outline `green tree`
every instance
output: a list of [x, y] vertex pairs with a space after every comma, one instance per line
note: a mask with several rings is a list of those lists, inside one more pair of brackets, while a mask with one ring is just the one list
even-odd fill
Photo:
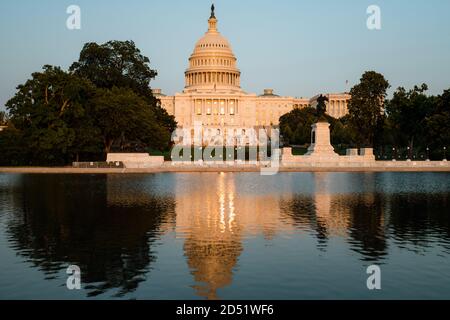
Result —
[[363, 74], [359, 84], [358, 84], [352, 88], [350, 93], [351, 97], [348, 107], [349, 111], [349, 119], [351, 124], [358, 134], [358, 144], [361, 146], [369, 147], [373, 146], [377, 130], [383, 121], [383, 113], [386, 96], [386, 92], [389, 87], [388, 81], [380, 74], [373, 71], [370, 71]]
[[156, 116], [143, 98], [130, 89], [113, 87], [112, 89], [99, 89], [92, 104], [92, 116], [96, 119], [96, 127], [100, 130], [104, 146], [104, 153], [110, 153], [114, 144], [117, 144], [120, 150], [133, 148], [142, 150], [148, 147], [158, 149], [162, 149], [166, 147], [167, 141], [170, 137], [169, 133], [162, 127], [158, 125]]
[[450, 144], [450, 89], [444, 91], [442, 95], [438, 96], [434, 101], [436, 106], [434, 112], [426, 118], [425, 123], [426, 121], [427, 142], [429, 146], [436, 150], [441, 149], [445, 147], [449, 148]]
[[288, 123], [284, 127], [282, 135], [283, 139], [283, 143], [288, 144], [291, 142], [289, 141], [293, 141], [293, 132]]
[[[154, 97], [150, 88], [150, 82], [156, 77], [157, 72], [149, 67], [150, 62], [149, 58], [142, 55], [140, 51], [132, 41], [111, 41], [104, 44], [90, 43], [85, 44], [80, 54], [79, 60], [71, 65], [70, 71], [79, 76], [88, 79], [95, 84], [97, 88], [108, 89], [112, 89], [113, 87], [130, 89], [141, 97], [143, 97], [153, 112], [156, 122], [170, 134], [175, 130], [177, 125], [174, 117], [169, 115], [160, 105], [159, 101]], [[169, 145], [170, 139], [164, 142]], [[170, 135], [165, 134], [164, 137], [170, 137]]]
[[25, 143], [21, 132], [13, 127], [14, 126], [10, 126], [0, 133], [0, 166], [16, 166], [28, 164], [29, 158], [29, 151], [28, 147]]
[[350, 147], [354, 146], [356, 142], [355, 135], [354, 131], [348, 122], [348, 116], [340, 119], [333, 119], [331, 127], [331, 140], [332, 144], [337, 145], [344, 147]]
[[416, 142], [423, 145], [424, 139], [426, 135], [426, 118], [432, 113], [434, 108], [433, 97], [428, 97], [425, 93], [428, 89], [427, 84], [422, 84], [420, 87], [416, 86], [411, 90], [407, 91], [402, 87], [398, 88], [393, 94], [393, 98], [386, 103], [386, 112], [395, 131], [396, 140], [398, 145], [402, 145], [407, 144], [412, 151]]
[[302, 145], [310, 143], [311, 140], [310, 135], [311, 129], [311, 125], [317, 120], [317, 116], [315, 108], [304, 108], [302, 109], [295, 109], [288, 113], [284, 115], [280, 118], [280, 133], [285, 139], [290, 144]]
[[292, 145], [308, 145], [311, 141], [311, 126], [318, 121], [324, 120], [330, 123], [331, 139], [334, 144], [341, 145], [350, 145], [354, 143], [354, 134], [347, 121], [342, 121], [325, 114], [318, 115], [316, 110], [313, 108], [305, 108], [301, 109], [295, 109], [284, 115], [280, 119], [280, 132], [283, 137], [285, 142]]
[[72, 154], [83, 152], [83, 147], [91, 144], [97, 137], [93, 136], [85, 137], [88, 141], [81, 141], [76, 132], [80, 132], [78, 125], [83, 124], [88, 116], [85, 107], [94, 95], [94, 87], [87, 81], [67, 73], [57, 67], [47, 66], [43, 67], [43, 72], [32, 73], [32, 78], [22, 85], [18, 86], [16, 95], [6, 103], [11, 118], [10, 121], [16, 130], [21, 131], [21, 136], [28, 149], [34, 164], [63, 164], [67, 162]]
[[79, 76], [88, 79], [99, 88], [111, 89], [114, 87], [121, 87], [128, 88], [140, 95], [144, 96], [148, 96], [152, 93], [149, 88], [150, 81], [156, 77], [157, 71], [150, 69], [149, 65], [150, 61], [148, 57], [143, 56], [140, 51], [132, 41], [110, 41], [101, 45], [94, 43], [89, 43], [85, 44], [80, 54], [79, 61], [72, 64], [70, 71]]

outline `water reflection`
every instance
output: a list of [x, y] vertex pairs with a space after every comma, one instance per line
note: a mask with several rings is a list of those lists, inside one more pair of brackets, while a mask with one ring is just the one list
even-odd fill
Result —
[[[152, 268], [158, 257], [155, 247], [158, 242], [181, 240], [185, 260], [172, 262], [186, 265], [193, 280], [192, 295], [206, 299], [221, 299], [221, 289], [237, 286], [234, 279], [241, 268], [240, 261], [248, 243], [262, 239], [275, 243], [281, 239], [291, 242], [291, 246], [307, 246], [309, 242], [299, 242], [298, 234], [313, 239], [317, 249], [325, 256], [335, 242], [340, 243], [341, 249], [355, 254], [361, 262], [388, 263], [392, 255], [392, 248], [425, 254], [432, 251], [442, 255], [450, 255], [450, 218], [448, 213], [450, 192], [448, 175], [420, 175], [421, 183], [417, 184], [417, 176], [399, 174], [398, 179], [391, 174], [282, 174], [265, 179], [257, 174], [167, 174], [144, 176], [111, 175], [79, 176], [2, 176], [0, 180], [0, 204], [10, 209], [5, 223], [11, 247], [42, 271], [50, 279], [69, 264], [78, 264], [82, 269], [88, 297], [106, 293], [126, 298], [144, 282], [152, 283]], [[255, 270], [263, 266], [251, 265]], [[274, 282], [274, 286], [287, 285]]]
[[[119, 180], [112, 176], [85, 176], [81, 177], [69, 176], [35, 176], [25, 175], [19, 177], [12, 194], [12, 203], [23, 210], [17, 210], [13, 218], [7, 221], [8, 234], [12, 247], [51, 279], [61, 270], [73, 263], [81, 267], [84, 286], [90, 296], [95, 296], [106, 292], [111, 289], [115, 289], [115, 296], [124, 296], [137, 288], [140, 282], [144, 281], [152, 263], [156, 258], [152, 252], [152, 245], [158, 237], [159, 227], [163, 221], [173, 218], [174, 202], [169, 198], [154, 198], [151, 193], [127, 194], [121, 193]], [[1, 195], [7, 190], [2, 189]]]

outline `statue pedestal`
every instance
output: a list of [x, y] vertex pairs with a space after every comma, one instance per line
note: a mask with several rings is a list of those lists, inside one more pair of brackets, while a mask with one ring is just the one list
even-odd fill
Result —
[[319, 122], [312, 125], [312, 135], [311, 133], [312, 138], [311, 145], [308, 149], [306, 156], [326, 158], [335, 158], [340, 156], [336, 153], [335, 153], [334, 149], [331, 144], [330, 139], [330, 124], [326, 122]]

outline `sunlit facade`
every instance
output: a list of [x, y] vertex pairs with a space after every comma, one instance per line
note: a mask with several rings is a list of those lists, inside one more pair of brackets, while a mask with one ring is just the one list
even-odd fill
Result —
[[[284, 97], [276, 95], [273, 89], [265, 89], [263, 94], [259, 95], [245, 92], [241, 87], [241, 73], [237, 65], [237, 59], [228, 40], [219, 33], [217, 26], [218, 21], [213, 11], [208, 22], [208, 31], [196, 44], [193, 52], [189, 59], [189, 65], [185, 73], [185, 87], [183, 91], [172, 96], [165, 96], [160, 89], [154, 89], [154, 94], [160, 99], [162, 107], [175, 117], [179, 127], [185, 129], [193, 129], [196, 124], [201, 123], [204, 136], [220, 134], [225, 135], [231, 131], [235, 135], [245, 134], [250, 129], [266, 129], [278, 125], [280, 117], [296, 108], [304, 108], [310, 106], [315, 106], [315, 98], [306, 98]], [[348, 94], [329, 94], [330, 101], [327, 110], [331, 116], [341, 117], [347, 114], [347, 103], [350, 97]]]

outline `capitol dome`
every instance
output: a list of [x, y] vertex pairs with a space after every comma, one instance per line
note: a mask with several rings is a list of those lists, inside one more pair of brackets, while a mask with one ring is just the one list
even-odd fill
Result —
[[185, 73], [186, 89], [191, 90], [211, 88], [220, 89], [240, 89], [240, 72], [237, 66], [237, 60], [227, 39], [220, 34], [217, 29], [217, 19], [216, 19], [213, 5], [210, 19], [208, 21], [208, 30], [204, 36], [196, 43], [193, 53], [189, 59], [189, 67]]

